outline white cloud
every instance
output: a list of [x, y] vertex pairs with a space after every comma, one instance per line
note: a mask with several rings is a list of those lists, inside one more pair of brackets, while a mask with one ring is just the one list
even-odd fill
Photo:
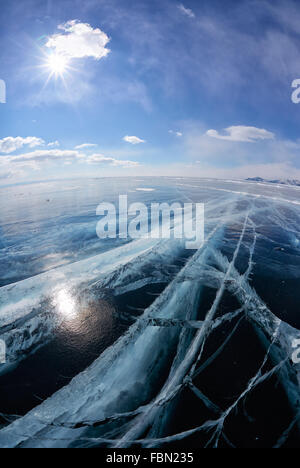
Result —
[[57, 27], [63, 32], [49, 37], [46, 46], [56, 52], [55, 53], [63, 55], [70, 58], [77, 58], [92, 57], [97, 60], [99, 60], [107, 56], [110, 51], [106, 46], [110, 40], [108, 36], [99, 28], [93, 29], [91, 25], [87, 23], [81, 23], [76, 20], [71, 20]]
[[15, 163], [29, 161], [55, 160], [74, 159], [81, 158], [85, 156], [77, 151], [71, 150], [62, 150], [54, 149], [52, 150], [38, 150], [31, 152], [19, 155], [14, 156], [6, 157], [6, 162], [13, 162]]
[[[250, 166], [254, 168], [265, 165], [276, 165], [287, 164], [291, 167], [298, 165], [300, 150], [300, 140], [282, 140], [279, 138], [273, 138], [256, 140], [252, 143], [242, 141], [230, 140], [225, 140], [207, 135], [207, 129], [202, 122], [187, 122], [184, 131], [185, 137], [183, 143], [184, 147], [183, 152], [188, 161], [199, 161], [203, 170], [216, 171], [216, 178], [219, 171], [228, 171]], [[263, 177], [268, 177], [267, 172]]]
[[80, 145], [79, 145], [75, 147], [76, 150], [85, 149], [93, 148], [99, 146], [96, 144], [89, 143], [85, 143]]
[[45, 141], [39, 138], [35, 137], [28, 137], [24, 138], [20, 137], [7, 137], [1, 140], [0, 141], [0, 153], [4, 153], [7, 154], [12, 153], [17, 150], [20, 149], [25, 146], [30, 146], [28, 147], [32, 148], [45, 145]]
[[225, 135], [221, 135], [217, 130], [208, 130], [206, 133], [207, 136], [221, 140], [224, 140], [234, 142], [254, 142], [260, 140], [267, 140], [274, 139], [275, 135], [267, 130], [254, 127], [242, 126], [232, 126], [225, 129]]
[[129, 168], [132, 167], [136, 167], [140, 165], [138, 162], [132, 161], [119, 160], [114, 158], [103, 156], [105, 155], [99, 154], [94, 154], [87, 158], [88, 163], [93, 164], [107, 165], [112, 166], [125, 167]]
[[185, 15], [191, 18], [195, 18], [195, 14], [191, 9], [187, 8], [182, 4], [181, 3], [178, 7], [181, 12]]
[[52, 142], [48, 143], [48, 144], [47, 146], [52, 148], [57, 147], [61, 146], [60, 145], [59, 141], [56, 141]]
[[183, 135], [183, 133], [179, 131], [177, 131], [169, 130], [169, 133], [177, 136], [178, 137], [182, 137]]
[[9, 170], [16, 165], [18, 167], [24, 167], [36, 169], [41, 169], [41, 164], [43, 163], [52, 162], [61, 163], [69, 165], [75, 162], [82, 164], [92, 164], [105, 165], [117, 167], [127, 168], [141, 166], [138, 162], [127, 160], [122, 160], [106, 156], [100, 153], [96, 153], [89, 156], [83, 152], [72, 150], [49, 149], [47, 150], [38, 150], [18, 155], [4, 156], [0, 157], [0, 165], [7, 168]]
[[143, 143], [147, 142], [146, 141], [136, 136], [125, 136], [123, 139], [124, 141], [129, 143], [135, 145]]

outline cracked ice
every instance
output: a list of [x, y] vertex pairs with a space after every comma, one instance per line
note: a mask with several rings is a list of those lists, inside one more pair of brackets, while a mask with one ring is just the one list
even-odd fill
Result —
[[300, 233], [299, 191], [290, 189], [280, 197], [273, 187], [257, 187], [253, 184], [246, 184], [243, 190], [229, 182], [211, 181], [180, 184], [173, 182], [178, 198], [193, 200], [199, 196], [206, 206], [206, 241], [200, 249], [184, 259], [184, 243], [180, 241], [140, 240], [88, 259], [1, 288], [1, 338], [8, 342], [8, 363], [3, 372], [12, 372], [10, 366], [17, 365], [52, 339], [53, 331], [61, 319], [49, 297], [63, 284], [79, 299], [92, 296], [99, 300], [108, 290], [115, 297], [158, 283], [165, 285], [161, 293], [152, 294], [152, 302], [146, 309], [128, 306], [129, 328], [122, 336], [65, 386], [22, 416], [2, 414], [3, 424], [0, 434], [0, 447], [113, 447], [124, 448], [136, 445], [147, 447], [197, 446], [202, 447], [284, 446], [300, 441], [300, 365], [292, 362], [293, 342], [300, 339], [299, 320], [288, 315], [284, 318], [276, 307], [277, 286], [264, 294], [261, 282], [281, 281], [282, 285], [299, 283], [299, 248], [297, 243]]

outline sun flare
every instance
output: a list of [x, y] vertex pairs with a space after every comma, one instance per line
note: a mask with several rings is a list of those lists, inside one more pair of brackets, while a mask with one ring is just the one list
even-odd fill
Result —
[[52, 74], [56, 76], [62, 76], [67, 70], [68, 66], [68, 62], [67, 58], [61, 55], [53, 54], [48, 58], [47, 65]]

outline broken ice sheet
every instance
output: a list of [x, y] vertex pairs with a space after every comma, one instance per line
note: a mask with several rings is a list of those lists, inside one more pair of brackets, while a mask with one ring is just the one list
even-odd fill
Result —
[[[284, 447], [299, 446], [300, 407], [299, 384], [299, 366], [292, 361], [292, 341], [300, 337], [297, 309], [299, 294], [297, 287], [299, 280], [299, 191], [289, 190], [290, 199], [279, 199], [274, 187], [237, 186], [232, 182], [195, 181], [169, 182], [171, 197], [201, 201], [206, 203], [206, 242], [200, 250], [183, 259], [181, 247], [176, 243], [137, 243], [114, 250], [107, 254], [63, 267], [46, 274], [51, 279], [67, 273], [70, 283], [89, 297], [100, 300], [107, 291], [122, 305], [117, 314], [128, 319], [129, 330], [95, 359], [87, 368], [45, 401], [36, 403], [35, 407], [18, 418], [2, 409], [4, 426], [0, 432], [0, 445], [4, 447], [80, 447], [127, 447], [139, 445], [145, 447]], [[21, 303], [10, 315], [7, 308], [13, 297], [10, 287], [2, 288], [3, 319], [6, 333], [11, 333], [12, 329], [22, 337], [25, 329], [44, 320], [50, 309], [39, 299], [42, 294], [45, 276], [39, 275], [16, 285]], [[43, 330], [37, 343], [53, 339], [53, 325]], [[27, 341], [21, 339], [21, 345], [14, 351], [26, 361]], [[104, 271], [105, 258], [109, 258], [110, 268]], [[139, 295], [147, 295], [147, 301], [140, 301]], [[72, 304], [64, 297], [70, 311]], [[39, 351], [29, 348], [37, 357]]]

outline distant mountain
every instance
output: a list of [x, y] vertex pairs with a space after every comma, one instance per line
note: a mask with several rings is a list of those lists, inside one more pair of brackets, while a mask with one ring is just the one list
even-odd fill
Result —
[[264, 179], [260, 177], [255, 177], [253, 178], [247, 178], [246, 181], [257, 182], [262, 182], [275, 184], [286, 185], [296, 186], [300, 186], [300, 180], [294, 179], [280, 179], [270, 180]]

